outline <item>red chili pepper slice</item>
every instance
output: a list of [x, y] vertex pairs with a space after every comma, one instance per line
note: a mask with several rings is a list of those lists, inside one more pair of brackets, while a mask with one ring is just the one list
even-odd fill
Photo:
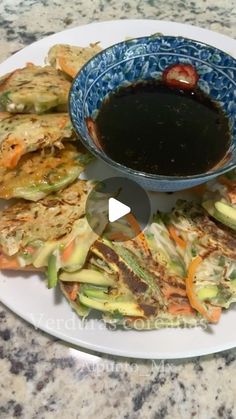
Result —
[[195, 68], [190, 64], [173, 64], [165, 69], [163, 73], [163, 80], [168, 86], [177, 88], [186, 89], [192, 89], [196, 86], [197, 82], [198, 82], [199, 76]]

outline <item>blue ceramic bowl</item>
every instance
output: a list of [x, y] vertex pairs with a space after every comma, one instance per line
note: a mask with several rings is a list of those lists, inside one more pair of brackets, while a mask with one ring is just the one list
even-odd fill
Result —
[[[71, 89], [69, 101], [70, 114], [75, 130], [83, 143], [92, 153], [106, 162], [125, 176], [137, 182], [148, 190], [159, 191], [175, 191], [188, 188], [205, 182], [231, 169], [236, 166], [236, 60], [225, 53], [211, 46], [192, 40], [179, 37], [154, 35], [147, 37], [137, 38], [116, 44], [102, 51], [85, 64], [76, 76]], [[170, 65], [178, 62], [192, 64], [200, 76], [198, 86], [222, 106], [229, 119], [232, 139], [229, 151], [223, 162], [217, 167], [207, 172], [192, 176], [167, 176], [150, 174], [134, 170], [124, 166], [112, 160], [100, 149], [95, 144], [88, 131], [85, 118], [90, 117], [95, 118], [103, 100], [113, 91], [121, 86], [141, 80], [160, 79], [164, 69]]]

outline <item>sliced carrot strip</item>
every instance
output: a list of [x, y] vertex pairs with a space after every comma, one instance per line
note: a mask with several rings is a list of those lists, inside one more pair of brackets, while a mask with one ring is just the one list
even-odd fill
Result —
[[13, 269], [13, 270], [21, 268], [17, 258], [13, 256], [11, 257], [1, 254], [0, 255], [0, 269]]
[[172, 295], [177, 295], [181, 296], [186, 297], [186, 290], [166, 284], [165, 285], [162, 290], [164, 295], [168, 300]]
[[221, 316], [222, 310], [222, 308], [221, 307], [211, 306], [211, 319], [210, 321], [214, 322], [212, 323], [217, 323], [219, 320]]
[[171, 303], [168, 307], [168, 311], [169, 313], [174, 315], [175, 314], [185, 314], [190, 315], [188, 314], [193, 314], [194, 312], [192, 308], [189, 304], [185, 304]]
[[11, 270], [30, 271], [44, 271], [44, 268], [36, 268], [32, 265], [28, 265], [24, 267], [20, 266], [18, 259], [14, 256], [7, 256], [1, 253], [0, 254], [0, 270]]
[[11, 169], [15, 168], [23, 153], [24, 149], [25, 148], [21, 145], [23, 144], [16, 144], [14, 150], [11, 150], [13, 151], [9, 153], [9, 157], [7, 158], [3, 161], [3, 165], [7, 168]]
[[79, 288], [79, 284], [75, 283], [74, 285], [73, 283], [73, 287], [69, 294], [69, 298], [73, 301], [75, 301], [77, 297], [77, 295]]
[[168, 228], [169, 234], [171, 239], [173, 239], [177, 245], [183, 249], [185, 249], [187, 245], [187, 243], [180, 237], [179, 236], [177, 233], [175, 228], [173, 227], [175, 226], [170, 225]]
[[75, 240], [72, 240], [66, 247], [61, 254], [61, 258], [62, 262], [67, 262], [73, 252], [73, 251], [75, 247]]
[[201, 263], [203, 259], [199, 256], [198, 256], [192, 260], [189, 266], [187, 279], [186, 280], [186, 290], [189, 301], [192, 307], [200, 313], [204, 317], [210, 322], [215, 323], [217, 323], [220, 317], [221, 313], [221, 308], [219, 307], [209, 306], [209, 310], [203, 305], [197, 297], [194, 291], [194, 278], [198, 267]]
[[145, 236], [141, 229], [139, 224], [133, 215], [133, 214], [130, 213], [126, 215], [126, 218], [131, 226], [136, 236], [136, 241], [137, 239], [139, 243], [145, 254], [150, 255], [150, 250]]
[[73, 79], [76, 75], [76, 72], [73, 67], [69, 67], [71, 66], [67, 64], [66, 59], [64, 59], [64, 57], [59, 56], [58, 59], [58, 63], [62, 71], [66, 73], [72, 77]]

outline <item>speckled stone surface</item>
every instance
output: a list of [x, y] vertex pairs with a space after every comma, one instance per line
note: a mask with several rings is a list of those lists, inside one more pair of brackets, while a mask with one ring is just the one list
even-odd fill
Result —
[[[156, 419], [169, 418], [232, 419], [236, 418], [236, 349], [219, 354], [182, 361], [149, 361], [122, 359], [75, 349], [47, 335], [27, 324], [4, 307], [0, 305], [0, 419], [8, 419], [16, 417], [31, 419], [53, 418], [57, 415], [63, 419], [87, 418], [108, 419], [123, 418], [130, 419], [147, 418]], [[218, 31], [231, 36], [236, 37], [236, 7], [235, 0], [200, 0], [196, 1], [182, 0], [151, 0], [147, 1], [87, 0], [76, 1], [50, 0], [0, 0], [0, 61], [27, 44], [50, 34], [64, 29], [97, 20], [105, 20], [123, 18], [153, 18], [186, 22]]]
[[235, 0], [199, 0], [195, 1], [185, 0], [80, 0], [69, 1], [57, 0], [1, 0], [0, 5], [0, 61], [2, 60], [20, 48], [50, 34], [75, 26], [95, 21], [130, 18], [144, 18], [168, 20], [192, 24], [214, 30], [234, 37], [236, 33], [236, 9]]

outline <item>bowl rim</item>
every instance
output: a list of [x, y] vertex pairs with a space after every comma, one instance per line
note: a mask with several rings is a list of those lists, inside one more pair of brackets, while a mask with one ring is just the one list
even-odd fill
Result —
[[[168, 35], [163, 35], [155, 32], [154, 34], [145, 36], [135, 37], [115, 43], [105, 48], [104, 48], [88, 60], [79, 70], [73, 80], [69, 91], [68, 110], [69, 116], [76, 134], [77, 134], [78, 138], [87, 149], [94, 155], [104, 161], [110, 166], [124, 173], [126, 172], [130, 175], [155, 181], [170, 181], [174, 182], [206, 179], [210, 179], [216, 177], [233, 169], [236, 167], [236, 161], [231, 163], [226, 167], [220, 167], [216, 170], [212, 169], [208, 172], [191, 175], [161, 175], [136, 170], [117, 162], [109, 157], [104, 151], [99, 149], [95, 146], [91, 146], [81, 133], [76, 124], [72, 115], [73, 97], [72, 93], [75, 89], [75, 86], [81, 73], [87, 65], [100, 55], [107, 51], [112, 50], [115, 46], [119, 46], [127, 44], [135, 40], [155, 39], [162, 38], [183, 39], [211, 49], [219, 52], [231, 58], [236, 63], [236, 58], [220, 49], [206, 43], [182, 36]], [[226, 157], [229, 150], [226, 153], [223, 157], [222, 160]], [[215, 65], [209, 65], [213, 67]]]

